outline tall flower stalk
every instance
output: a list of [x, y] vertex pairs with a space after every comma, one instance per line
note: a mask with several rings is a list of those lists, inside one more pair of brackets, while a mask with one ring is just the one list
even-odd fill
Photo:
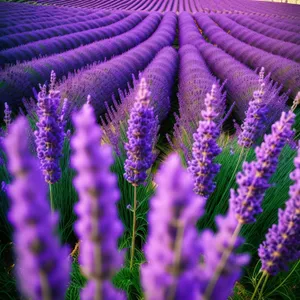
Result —
[[9, 219], [15, 228], [14, 235], [15, 248], [17, 259], [17, 272], [18, 278], [22, 292], [28, 297], [33, 300], [50, 300], [54, 299], [63, 300], [68, 286], [70, 268], [70, 264], [68, 258], [68, 249], [60, 246], [58, 237], [54, 235], [58, 221], [58, 215], [52, 214], [46, 196], [47, 192], [46, 185], [40, 170], [38, 160], [33, 157], [30, 152], [27, 137], [29, 126], [25, 117], [19, 117], [10, 127], [9, 133], [5, 141], [5, 146], [9, 161], [9, 169], [14, 178], [14, 182], [8, 186], [8, 194], [12, 201], [9, 215]]
[[205, 198], [197, 195], [193, 192], [193, 181], [192, 177], [181, 165], [180, 157], [176, 154], [171, 154], [161, 168], [157, 175], [156, 181], [158, 185], [155, 196], [151, 200], [150, 204], [149, 223], [149, 230], [148, 239], [145, 246], [145, 253], [147, 261], [142, 267], [141, 271], [143, 287], [147, 300], [180, 299], [197, 299], [199, 289], [197, 275], [199, 270], [198, 263], [201, 246], [197, 231], [195, 224], [204, 211]]
[[269, 186], [269, 181], [276, 169], [278, 162], [279, 156], [287, 140], [291, 140], [294, 134], [292, 127], [295, 116], [290, 110], [289, 113], [283, 112], [279, 121], [275, 122], [272, 126], [272, 133], [264, 136], [264, 141], [261, 146], [255, 149], [256, 155], [256, 161], [248, 162], [243, 162], [243, 170], [237, 174], [236, 178], [238, 185], [237, 193], [232, 188], [229, 202], [230, 206], [230, 210], [234, 215], [237, 221], [236, 227], [234, 231], [233, 238], [229, 241], [226, 252], [224, 251], [222, 258], [205, 292], [205, 299], [210, 299], [211, 295], [229, 257], [241, 228], [245, 224], [255, 222], [256, 216], [262, 212], [261, 204], [265, 193]]
[[137, 200], [137, 186], [144, 183], [147, 177], [147, 171], [153, 163], [154, 159], [153, 146], [157, 129], [157, 121], [155, 117], [153, 108], [150, 104], [151, 94], [147, 87], [146, 80], [142, 77], [139, 87], [139, 89], [135, 98], [135, 102], [131, 111], [129, 120], [128, 121], [128, 128], [127, 132], [128, 142], [124, 145], [127, 152], [127, 158], [124, 165], [125, 171], [124, 178], [132, 184], [134, 189], [133, 210], [133, 217], [132, 238], [130, 258], [130, 270], [133, 266], [136, 232], [136, 222]]
[[7, 130], [8, 128], [11, 123], [11, 114], [12, 112], [8, 104], [7, 103], [6, 101], [5, 103], [4, 116], [4, 120]]
[[221, 153], [221, 149], [216, 142], [220, 132], [219, 126], [214, 121], [219, 115], [217, 106], [219, 102], [216, 97], [216, 85], [212, 85], [211, 93], [206, 94], [205, 103], [206, 110], [202, 110], [201, 113], [203, 120], [199, 122], [199, 126], [197, 132], [193, 134], [194, 141], [192, 151], [193, 159], [189, 163], [188, 171], [193, 175], [194, 181], [194, 189], [195, 193], [208, 198], [215, 188], [214, 178], [220, 169], [220, 165], [214, 162], [216, 156]]
[[39, 120], [37, 123], [37, 130], [35, 133], [35, 139], [37, 147], [37, 152], [45, 180], [49, 184], [51, 208], [54, 211], [52, 190], [52, 186], [55, 182], [59, 181], [61, 177], [60, 162], [60, 158], [62, 155], [64, 136], [64, 116], [66, 108], [66, 100], [64, 103], [62, 114], [59, 111], [59, 107], [61, 99], [59, 91], [54, 90], [55, 82], [55, 74], [52, 70], [50, 80], [50, 87], [49, 94], [47, 94], [45, 85], [38, 94], [38, 106], [37, 113]]
[[[300, 242], [299, 238], [300, 226], [300, 149], [298, 144], [298, 154], [294, 161], [295, 169], [290, 175], [291, 180], [295, 183], [290, 187], [289, 192], [290, 197], [286, 204], [285, 210], [279, 209], [278, 216], [278, 224], [274, 224], [268, 231], [265, 241], [259, 246], [258, 253], [262, 263], [261, 272], [262, 270], [262, 276], [260, 282], [266, 282], [269, 276], [275, 276], [281, 271], [287, 269], [287, 264], [300, 258]], [[251, 299], [254, 299], [259, 286], [259, 283]]]
[[107, 145], [100, 146], [102, 133], [100, 127], [97, 126], [92, 106], [88, 103], [83, 106], [80, 112], [76, 113], [73, 118], [75, 129], [75, 134], [71, 141], [71, 145], [74, 152], [71, 162], [77, 173], [74, 183], [79, 195], [79, 201], [75, 208], [78, 218], [75, 227], [76, 232], [81, 242], [79, 260], [83, 272], [88, 279], [87, 285], [83, 290], [81, 294], [81, 299], [85, 300], [118, 299], [123, 299], [122, 295], [113, 287], [110, 281], [116, 270], [121, 267], [123, 259], [122, 255], [117, 249], [118, 239], [122, 233], [122, 225], [117, 216], [117, 212], [116, 203], [119, 199], [120, 195], [117, 185], [116, 177], [111, 173], [110, 168], [113, 162], [112, 151]]

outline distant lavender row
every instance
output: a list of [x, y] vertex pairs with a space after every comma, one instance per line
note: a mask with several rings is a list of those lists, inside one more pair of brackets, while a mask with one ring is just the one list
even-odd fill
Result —
[[296, 33], [300, 33], [300, 26], [288, 23], [283, 20], [264, 17], [252, 15], [251, 17], [252, 19], [264, 24], [272, 26], [272, 27], [288, 31], [291, 31]]
[[277, 28], [276, 29], [273, 27], [265, 24], [259, 23], [249, 17], [232, 15], [233, 16], [228, 16], [232, 19], [238, 23], [255, 31], [265, 35], [266, 36], [280, 40], [293, 43], [300, 45], [300, 34], [292, 33], [286, 30], [284, 30]]
[[240, 25], [226, 16], [214, 14], [209, 16], [224, 30], [234, 37], [252, 46], [262, 49], [266, 51], [295, 61], [300, 62], [300, 46], [293, 43], [281, 41], [276, 39], [270, 38], [264, 35], [251, 30], [244, 26]]
[[77, 23], [66, 25], [62, 25], [44, 29], [25, 32], [8, 35], [0, 38], [0, 50], [19, 46], [36, 41], [40, 41], [51, 38], [59, 36], [64, 36], [73, 33], [100, 27], [109, 25], [118, 21], [128, 15], [127, 13], [120, 12], [103, 17], [103, 15], [100, 11], [100, 16], [98, 13], [94, 14], [86, 19], [89, 20], [92, 18], [92, 21], [84, 21]]
[[[249, 45], [236, 39], [225, 32], [219, 27], [218, 27], [214, 21], [207, 16], [202, 14], [195, 14], [196, 21], [210, 41], [226, 51], [235, 58], [252, 68], [255, 69], [259, 68], [263, 66], [269, 74], [271, 72], [271, 78], [276, 81], [282, 84], [286, 91], [291, 90], [293, 98], [297, 94], [300, 83], [300, 65], [297, 63], [287, 59], [267, 52]], [[229, 73], [228, 69], [226, 73]]]
[[111, 104], [113, 94], [117, 95], [118, 89], [126, 89], [127, 85], [132, 79], [132, 75], [137, 76], [140, 70], [143, 70], [163, 47], [171, 45], [175, 39], [177, 18], [175, 14], [167, 12], [164, 16], [159, 26], [155, 32], [150, 38], [124, 54], [116, 57], [105, 63], [100, 64], [67, 79], [59, 88], [63, 96], [67, 97], [74, 105], [81, 107], [89, 93], [97, 116], [106, 110], [105, 103]]
[[32, 23], [24, 23], [20, 22], [19, 24], [5, 28], [0, 28], [0, 35], [4, 35], [15, 34], [24, 32], [29, 31], [44, 29], [56, 26], [79, 23], [80, 22], [85, 22], [91, 20], [92, 17], [104, 17], [109, 15], [111, 13], [104, 11], [97, 11], [92, 14], [86, 14], [85, 16], [81, 16], [69, 17], [65, 15], [65, 18], [61, 20], [57, 20], [55, 19], [49, 18], [45, 21], [40, 21], [39, 18], [34, 22]]
[[110, 20], [117, 22], [100, 28], [92, 29], [65, 35], [31, 43], [1, 51], [0, 52], [0, 65], [16, 63], [17, 61], [21, 62], [26, 60], [30, 60], [39, 56], [43, 56], [62, 52], [97, 41], [109, 38], [123, 33], [131, 29], [139, 23], [143, 18], [140, 13], [134, 13], [124, 19], [124, 14], [122, 12], [109, 16]]
[[153, 13], [133, 29], [128, 32], [112, 38], [97, 42], [62, 53], [39, 59], [34, 61], [22, 63], [0, 72], [0, 86], [1, 102], [8, 102], [15, 110], [20, 103], [23, 97], [28, 97], [32, 96], [32, 87], [37, 88], [39, 83], [43, 83], [47, 80], [51, 70], [55, 70], [57, 78], [61, 78], [69, 72], [72, 72], [94, 62], [100, 62], [113, 56], [120, 54], [137, 45], [149, 37], [155, 31], [161, 20], [161, 15], [158, 13]]

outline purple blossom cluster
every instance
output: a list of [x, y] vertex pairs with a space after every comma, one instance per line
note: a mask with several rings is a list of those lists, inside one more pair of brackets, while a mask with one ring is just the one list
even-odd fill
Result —
[[118, 239], [122, 233], [122, 225], [117, 216], [117, 212], [116, 203], [120, 196], [117, 186], [116, 177], [109, 171], [113, 161], [111, 149], [106, 145], [100, 146], [102, 133], [100, 129], [97, 125], [92, 106], [87, 102], [79, 112], [74, 115], [73, 120], [75, 128], [75, 134], [71, 140], [71, 144], [74, 151], [72, 158], [72, 164], [77, 172], [74, 183], [79, 195], [79, 202], [75, 207], [75, 211], [78, 215], [78, 219], [75, 225], [75, 230], [80, 240], [80, 251], [79, 260], [84, 274], [89, 280], [86, 286], [81, 293], [81, 299], [85, 300], [96, 299], [121, 299], [123, 298], [115, 289], [110, 282], [113, 274], [122, 264], [122, 255], [117, 248]]
[[142, 282], [147, 299], [151, 300], [176, 299], [197, 299], [199, 289], [197, 280], [198, 268], [197, 264], [199, 259], [201, 244], [196, 229], [195, 224], [199, 217], [203, 214], [203, 210], [205, 199], [193, 193], [193, 181], [191, 177], [181, 165], [180, 157], [175, 154], [171, 154], [163, 165], [156, 178], [157, 187], [156, 196], [152, 198], [150, 203], [151, 207], [149, 217], [149, 231], [148, 238], [145, 248], [147, 263], [142, 266]]
[[294, 134], [292, 127], [295, 116], [290, 110], [288, 113], [283, 112], [279, 121], [275, 122], [272, 126], [272, 131], [270, 135], [265, 135], [263, 143], [255, 149], [256, 157], [255, 161], [243, 163], [243, 170], [237, 174], [236, 179], [239, 186], [236, 193], [232, 188], [229, 203], [230, 201], [230, 206], [240, 224], [252, 223], [256, 220], [256, 216], [262, 212], [261, 204], [265, 193], [269, 186], [269, 180], [276, 170], [280, 153], [287, 141], [292, 139]]
[[31, 155], [26, 137], [29, 126], [25, 117], [19, 117], [10, 127], [8, 135], [5, 140], [5, 146], [9, 161], [8, 167], [14, 178], [13, 182], [8, 186], [8, 194], [11, 199], [11, 209], [9, 213], [9, 219], [14, 227], [14, 244], [17, 257], [17, 273], [21, 288], [24, 293], [33, 300], [46, 299], [54, 299], [63, 300], [68, 286], [70, 268], [70, 264], [68, 258], [68, 248], [59, 246], [59, 239], [53, 235], [58, 221], [58, 216], [55, 214], [51, 214], [49, 204], [46, 198], [47, 190], [43, 177], [39, 169], [38, 161]]
[[286, 203], [285, 210], [279, 209], [278, 218], [278, 224], [274, 224], [268, 231], [265, 241], [259, 247], [258, 253], [262, 263], [261, 269], [270, 275], [275, 276], [281, 271], [287, 269], [288, 263], [300, 259], [300, 243], [299, 239], [300, 225], [300, 146], [298, 149], [298, 156], [294, 159], [295, 169], [290, 175], [290, 177], [295, 183], [290, 187], [289, 194], [290, 198]]
[[207, 94], [205, 100], [204, 99], [206, 109], [201, 111], [201, 113], [203, 120], [199, 122], [199, 126], [197, 132], [193, 134], [194, 140], [192, 151], [193, 159], [189, 163], [188, 171], [193, 175], [194, 183], [194, 189], [195, 193], [208, 198], [215, 188], [214, 177], [219, 171], [220, 165], [214, 162], [216, 156], [221, 153], [221, 149], [217, 143], [217, 139], [220, 133], [220, 129], [218, 125], [215, 121], [218, 116], [217, 108], [218, 100], [216, 96], [216, 85], [212, 85], [211, 94]]
[[[59, 162], [62, 152], [64, 137], [64, 128], [65, 122], [64, 118], [67, 108], [67, 102], [65, 99], [61, 115], [59, 112], [59, 107], [61, 99], [60, 92], [52, 89], [51, 88], [48, 95], [46, 92], [46, 87], [44, 86], [38, 96], [38, 106], [37, 113], [39, 120], [37, 124], [37, 130], [35, 133], [38, 157], [41, 163], [41, 168], [47, 183], [52, 184], [58, 181], [61, 176], [61, 172]], [[52, 85], [55, 80], [55, 74], [52, 70]]]
[[12, 112], [8, 104], [6, 103], [8, 102], [5, 102], [4, 117], [4, 121], [6, 125], [6, 128], [8, 128], [8, 127], [11, 123], [11, 114]]
[[130, 117], [128, 121], [128, 129], [127, 133], [128, 141], [125, 145], [125, 149], [127, 152], [127, 158], [124, 165], [125, 171], [124, 178], [135, 186], [144, 183], [147, 177], [147, 171], [152, 165], [154, 160], [153, 145], [157, 130], [157, 120], [154, 114], [153, 108], [150, 104], [151, 94], [143, 77], [140, 82], [139, 89], [135, 99], [136, 100], [130, 114]]

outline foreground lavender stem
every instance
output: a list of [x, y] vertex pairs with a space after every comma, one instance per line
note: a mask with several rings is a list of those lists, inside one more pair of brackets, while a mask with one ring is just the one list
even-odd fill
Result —
[[265, 93], [264, 72], [264, 68], [262, 68], [259, 74], [259, 81], [260, 89], [253, 92], [253, 99], [249, 103], [249, 105], [244, 122], [241, 126], [242, 130], [238, 137], [238, 144], [243, 147], [250, 148], [255, 142], [262, 130], [264, 126], [266, 121], [266, 117], [268, 110], [263, 98]]
[[220, 133], [219, 126], [213, 121], [218, 117], [217, 106], [218, 102], [216, 98], [216, 85], [212, 85], [211, 94], [207, 94], [205, 101], [206, 110], [202, 110], [201, 113], [204, 120], [199, 122], [198, 132], [193, 134], [194, 140], [192, 151], [193, 158], [189, 163], [188, 171], [193, 175], [194, 181], [194, 192], [207, 198], [208, 198], [215, 188], [215, 184], [212, 180], [219, 171], [221, 165], [214, 163], [214, 159], [221, 151], [221, 150], [216, 141]]
[[116, 177], [109, 171], [113, 161], [111, 150], [108, 146], [100, 146], [101, 136], [101, 131], [96, 122], [92, 106], [88, 103], [83, 106], [82, 110], [73, 117], [76, 133], [71, 140], [71, 144], [74, 151], [72, 158], [72, 165], [78, 171], [74, 183], [79, 195], [79, 203], [74, 207], [78, 216], [78, 220], [75, 225], [75, 229], [81, 242], [79, 259], [83, 272], [89, 280], [87, 285], [81, 293], [81, 299], [86, 300], [95, 300], [106, 299], [111, 300], [124, 298], [115, 289], [110, 282], [111, 279], [116, 270], [121, 267], [122, 261], [122, 256], [117, 247], [118, 239], [122, 232], [122, 225], [117, 216], [117, 212], [116, 203], [120, 197], [117, 185]]
[[145, 292], [146, 298], [150, 300], [175, 299], [197, 299], [199, 289], [197, 280], [200, 245], [195, 223], [203, 213], [204, 197], [198, 196], [193, 193], [193, 180], [181, 165], [180, 157], [176, 154], [172, 154], [163, 165], [157, 176], [156, 181], [158, 185], [156, 195], [150, 202], [149, 225], [149, 233], [147, 242], [145, 247], [145, 251], [147, 262], [142, 268], [141, 272], [142, 276], [142, 282]]
[[128, 122], [128, 132], [127, 130], [128, 143], [125, 144], [125, 148], [127, 152], [127, 158], [124, 165], [125, 171], [124, 178], [134, 186], [133, 212], [132, 241], [131, 245], [130, 264], [130, 269], [132, 269], [133, 265], [135, 246], [136, 224], [137, 196], [137, 185], [144, 183], [147, 177], [147, 171], [151, 166], [154, 160], [154, 155], [152, 151], [156, 133], [157, 131], [157, 121], [154, 114], [153, 108], [150, 104], [150, 91], [147, 89], [146, 80], [142, 77], [140, 84], [133, 108], [132, 108]]
[[38, 162], [30, 153], [26, 136], [29, 129], [28, 123], [25, 117], [19, 117], [10, 127], [9, 133], [5, 141], [5, 145], [9, 160], [9, 170], [15, 178], [13, 182], [8, 188], [8, 194], [12, 201], [9, 218], [15, 229], [14, 238], [17, 261], [17, 266], [18, 278], [22, 292], [33, 300], [48, 300], [52, 299], [63, 300], [68, 286], [70, 267], [68, 259], [68, 249], [59, 245], [59, 239], [53, 235], [58, 221], [58, 215], [50, 213], [50, 209], [46, 197], [47, 191], [46, 186], [39, 168]]
[[289, 262], [296, 260], [300, 258], [300, 242], [299, 238], [300, 226], [300, 148], [298, 148], [298, 154], [294, 161], [296, 169], [290, 174], [290, 179], [296, 182], [290, 187], [289, 193], [290, 199], [286, 202], [286, 206], [285, 210], [279, 209], [278, 218], [278, 225], [274, 224], [269, 230], [266, 236], [266, 240], [260, 245], [258, 252], [260, 258], [262, 262], [262, 271], [270, 275], [275, 276], [282, 270], [286, 270]]
[[11, 114], [12, 112], [8, 104], [6, 103], [8, 102], [5, 102], [4, 117], [4, 121], [6, 125], [6, 128], [8, 128], [11, 123]]
[[230, 206], [230, 212], [237, 220], [234, 232], [233, 237], [229, 242], [227, 249], [223, 254], [218, 266], [212, 278], [205, 291], [205, 299], [210, 299], [211, 296], [227, 262], [236, 242], [238, 235], [243, 224], [255, 222], [256, 216], [262, 212], [261, 204], [265, 193], [269, 186], [269, 181], [276, 169], [280, 153], [286, 142], [292, 138], [294, 133], [292, 127], [295, 116], [290, 110], [288, 113], [283, 112], [279, 121], [275, 122], [272, 126], [272, 133], [264, 136], [264, 141], [261, 146], [256, 148], [256, 154], [257, 160], [249, 163], [244, 161], [243, 166], [243, 171], [238, 173], [236, 177], [239, 186], [236, 193], [232, 188], [229, 202]]

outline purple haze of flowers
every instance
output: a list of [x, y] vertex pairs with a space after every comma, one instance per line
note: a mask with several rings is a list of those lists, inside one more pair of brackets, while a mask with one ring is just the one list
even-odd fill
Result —
[[204, 197], [208, 198], [215, 188], [215, 184], [213, 180], [216, 175], [219, 171], [221, 165], [214, 163], [214, 158], [221, 153], [221, 149], [218, 145], [216, 141], [220, 133], [219, 125], [213, 121], [218, 117], [217, 106], [219, 102], [216, 96], [216, 85], [212, 85], [211, 93], [206, 95], [205, 102], [206, 110], [202, 110], [201, 113], [203, 120], [199, 122], [199, 126], [197, 132], [193, 134], [194, 141], [192, 151], [193, 159], [189, 163], [188, 171], [193, 175], [194, 181], [194, 192]]
[[262, 270], [274, 276], [279, 272], [286, 269], [288, 263], [300, 258], [300, 241], [299, 237], [300, 227], [300, 143], [298, 149], [298, 154], [294, 161], [296, 169], [290, 174], [290, 178], [296, 182], [290, 188], [289, 193], [290, 199], [286, 202], [286, 206], [285, 210], [279, 209], [278, 218], [278, 225], [274, 224], [268, 231], [265, 241], [259, 247], [258, 253], [262, 263]]
[[[41, 163], [41, 168], [47, 183], [52, 184], [58, 181], [61, 176], [61, 172], [59, 162], [62, 152], [64, 137], [64, 127], [65, 123], [63, 120], [63, 115], [59, 114], [60, 92], [52, 89], [54, 86], [55, 74], [52, 70], [51, 75], [50, 86], [51, 88], [48, 95], [46, 93], [46, 86], [42, 87], [41, 91], [38, 95], [38, 106], [37, 113], [40, 121], [37, 124], [37, 130], [35, 133], [38, 157]], [[66, 102], [64, 102], [63, 113], [65, 113], [66, 107]]]
[[268, 112], [267, 104], [265, 106], [264, 95], [265, 91], [264, 74], [264, 68], [262, 68], [259, 74], [259, 81], [260, 89], [253, 92], [253, 99], [249, 103], [249, 105], [244, 122], [241, 126], [242, 130], [238, 137], [238, 143], [241, 147], [250, 148], [255, 142], [257, 138], [262, 131], [263, 127], [266, 126], [266, 116]]
[[124, 176], [126, 180], [134, 185], [138, 185], [143, 183], [147, 177], [147, 171], [152, 165], [154, 158], [154, 154], [152, 150], [156, 132], [157, 132], [157, 121], [154, 114], [153, 108], [150, 104], [151, 97], [151, 93], [147, 88], [146, 80], [142, 77], [139, 89], [137, 93], [136, 100], [130, 114], [130, 117], [128, 121], [128, 128], [127, 132], [128, 142], [124, 145], [127, 152], [127, 158], [124, 165], [125, 171]]
[[117, 185], [116, 177], [110, 172], [110, 168], [113, 161], [111, 150], [108, 146], [100, 146], [101, 137], [102, 135], [100, 127], [97, 126], [92, 106], [87, 102], [80, 111], [73, 118], [76, 133], [71, 140], [71, 145], [74, 152], [71, 162], [77, 173], [74, 183], [79, 195], [79, 203], [74, 207], [78, 216], [78, 220], [75, 225], [75, 229], [81, 242], [79, 259], [83, 272], [89, 280], [87, 285], [83, 290], [80, 298], [84, 300], [91, 299], [123, 299], [122, 295], [117, 292], [111, 284], [110, 280], [116, 269], [120, 268], [122, 261], [122, 255], [118, 250], [117, 245], [118, 239], [122, 233], [122, 225], [117, 216], [117, 212], [116, 203], [120, 197]]
[[70, 267], [68, 256], [68, 249], [60, 246], [58, 238], [53, 235], [56, 226], [58, 222], [58, 215], [50, 212], [50, 207], [46, 197], [47, 193], [47, 189], [40, 170], [38, 160], [34, 158], [30, 153], [26, 136], [29, 129], [28, 123], [25, 117], [20, 117], [10, 126], [9, 133], [5, 141], [5, 146], [9, 161], [9, 169], [15, 180], [8, 186], [8, 194], [11, 199], [11, 210], [9, 213], [9, 219], [15, 228], [14, 235], [14, 240], [17, 259], [17, 272], [22, 292], [32, 300], [51, 299], [63, 300], [68, 286]]
[[6, 129], [11, 123], [11, 114], [12, 112], [8, 104], [6, 103], [8, 102], [5, 102], [4, 117], [4, 121], [6, 125]]
[[256, 161], [248, 162], [243, 162], [243, 170], [237, 174], [236, 179], [239, 186], [236, 193], [233, 189], [231, 189], [230, 206], [233, 210], [238, 221], [242, 224], [255, 222], [256, 216], [262, 212], [261, 204], [266, 190], [268, 189], [269, 185], [268, 181], [276, 170], [280, 153], [284, 146], [287, 140], [291, 140], [293, 138], [294, 132], [292, 128], [295, 116], [291, 111], [287, 112], [282, 112], [281, 118], [272, 125], [272, 133], [264, 136], [264, 141], [261, 145], [255, 149], [256, 155]]
[[146, 298], [150, 300], [177, 299], [186, 299], [188, 300], [197, 299], [196, 295], [199, 293], [197, 283], [198, 262], [200, 251], [200, 243], [195, 225], [197, 220], [202, 216], [205, 198], [197, 195], [193, 191], [193, 180], [191, 176], [181, 165], [180, 157], [176, 154], [172, 154], [168, 158], [157, 175], [157, 183], [158, 185], [156, 195], [150, 202], [149, 225], [149, 233], [147, 242], [145, 248], [147, 263], [143, 265], [141, 270], [142, 282]]
[[[234, 214], [230, 210], [226, 216], [216, 216], [216, 222], [218, 229], [217, 233], [215, 234], [210, 230], [204, 230], [200, 238], [204, 263], [201, 264], [199, 276], [199, 282], [200, 292], [203, 296], [210, 281], [213, 277], [220, 263], [224, 252], [227, 251], [230, 245], [230, 241], [238, 224]], [[236, 254], [235, 251], [243, 242], [242, 238], [238, 237], [235, 242], [232, 250], [222, 272], [213, 289], [210, 299], [226, 300], [232, 292], [235, 282], [240, 278], [242, 267], [248, 263], [250, 258], [247, 254]]]

